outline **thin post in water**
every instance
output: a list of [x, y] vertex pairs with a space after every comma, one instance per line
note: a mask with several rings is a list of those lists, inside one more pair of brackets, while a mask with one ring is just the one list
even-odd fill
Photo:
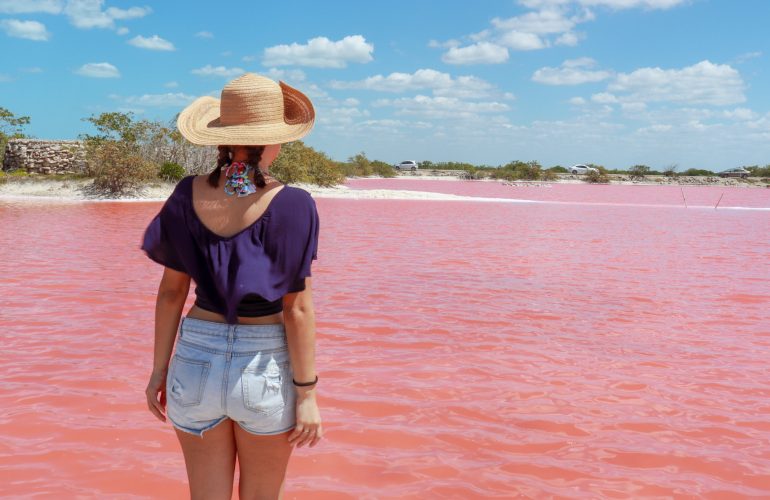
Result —
[[688, 208], [685, 196], [683, 192], [683, 190], [682, 186], [680, 186], [680, 190], [685, 204], [685, 207]]
[[715, 210], [716, 210], [718, 206], [721, 201], [722, 198], [724, 194], [723, 192], [719, 199], [716, 205], [715, 206]]

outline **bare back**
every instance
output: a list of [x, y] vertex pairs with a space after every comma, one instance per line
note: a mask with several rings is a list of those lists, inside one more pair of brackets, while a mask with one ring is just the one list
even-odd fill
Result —
[[193, 209], [201, 223], [212, 232], [226, 238], [234, 235], [253, 224], [264, 214], [273, 198], [285, 185], [275, 182], [269, 183], [263, 188], [256, 187], [257, 192], [251, 195], [240, 197], [227, 195], [224, 191], [224, 178], [220, 177], [219, 187], [215, 188], [211, 187], [207, 181], [208, 175], [198, 175], [193, 179], [192, 190]]

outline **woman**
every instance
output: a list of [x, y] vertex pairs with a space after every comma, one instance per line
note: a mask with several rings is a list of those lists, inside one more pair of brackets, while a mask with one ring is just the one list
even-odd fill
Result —
[[[294, 446], [314, 446], [322, 437], [321, 419], [316, 401], [315, 328], [311, 288], [311, 262], [316, 259], [319, 225], [315, 203], [307, 191], [277, 182], [267, 170], [284, 143], [304, 137], [314, 125], [314, 109], [308, 98], [294, 88], [254, 74], [246, 74], [224, 86], [220, 99], [200, 97], [180, 114], [177, 123], [180, 133], [194, 144], [219, 146], [218, 168], [207, 176], [188, 176], [181, 180], [145, 233], [142, 248], [151, 259], [165, 266], [156, 301], [154, 363], [146, 393], [149, 410], [164, 423], [167, 415], [174, 426], [184, 454], [192, 498], [231, 498], [236, 457], [240, 468], [240, 498], [281, 498], [287, 462]], [[196, 302], [179, 322], [192, 279], [195, 283]]]

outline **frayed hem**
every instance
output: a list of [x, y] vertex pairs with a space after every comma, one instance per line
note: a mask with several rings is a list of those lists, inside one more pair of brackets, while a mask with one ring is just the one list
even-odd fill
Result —
[[212, 429], [220, 424], [229, 417], [224, 416], [218, 421], [202, 429], [194, 429], [182, 426], [174, 422], [169, 417], [169, 420], [174, 428], [180, 431], [197, 436], [198, 437], [203, 438], [203, 434], [207, 431]]
[[278, 431], [268, 432], [262, 432], [254, 431], [246, 427], [240, 423], [236, 421], [234, 421], [241, 429], [253, 435], [260, 436], [264, 436], [277, 435], [288, 432], [292, 430], [296, 427], [296, 424], [293, 424], [287, 428]]

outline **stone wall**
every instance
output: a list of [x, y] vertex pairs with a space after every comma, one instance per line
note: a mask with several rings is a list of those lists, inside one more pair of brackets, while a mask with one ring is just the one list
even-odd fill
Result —
[[66, 141], [27, 139], [10, 139], [6, 147], [2, 168], [3, 171], [22, 169], [30, 173], [50, 174], [59, 173], [85, 173], [87, 169], [84, 146], [80, 141]]

